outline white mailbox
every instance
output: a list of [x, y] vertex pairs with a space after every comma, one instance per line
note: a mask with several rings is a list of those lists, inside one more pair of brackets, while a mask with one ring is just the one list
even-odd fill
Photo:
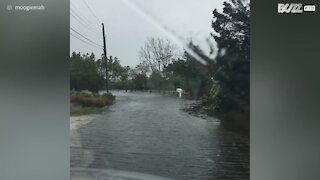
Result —
[[183, 96], [182, 95], [183, 90], [181, 88], [177, 88], [176, 90], [179, 94], [179, 97]]

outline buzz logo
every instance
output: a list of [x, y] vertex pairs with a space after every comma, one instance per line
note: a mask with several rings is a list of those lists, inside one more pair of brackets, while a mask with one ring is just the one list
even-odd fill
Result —
[[278, 3], [278, 13], [301, 13], [303, 12], [302, 8], [302, 4], [292, 3], [285, 3], [287, 4]]
[[288, 13], [297, 14], [302, 13], [308, 11], [310, 12], [315, 11], [315, 5], [304, 5], [300, 3], [288, 3], [284, 4], [282, 3], [278, 3], [278, 13], [281, 14], [285, 13], [290, 14]]

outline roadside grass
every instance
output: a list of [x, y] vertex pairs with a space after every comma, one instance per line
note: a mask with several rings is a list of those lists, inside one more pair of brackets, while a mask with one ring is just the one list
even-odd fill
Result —
[[70, 115], [73, 116], [78, 116], [92, 114], [100, 114], [104, 112], [104, 109], [103, 108], [95, 107], [84, 107], [77, 105], [71, 104], [70, 109]]
[[115, 96], [114, 96], [110, 93], [99, 95], [101, 94], [94, 93], [87, 91], [72, 91], [70, 97], [70, 115], [73, 116], [78, 116], [92, 114], [100, 114], [104, 112], [106, 106], [112, 105], [115, 99]]

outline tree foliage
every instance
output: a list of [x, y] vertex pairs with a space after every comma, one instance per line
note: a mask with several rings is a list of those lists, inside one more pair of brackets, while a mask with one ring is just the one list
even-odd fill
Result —
[[193, 56], [186, 51], [185, 52], [183, 58], [173, 61], [173, 63], [169, 64], [165, 70], [165, 73], [170, 80], [174, 85], [175, 87], [179, 87], [183, 89], [188, 92], [190, 92], [192, 96], [196, 98], [201, 96], [205, 94], [206, 89], [211, 80], [211, 76], [210, 69], [212, 66], [213, 61], [208, 58], [200, 48], [201, 47], [194, 45], [191, 41], [188, 46], [190, 50], [191, 50], [204, 60], [205, 60], [207, 65], [204, 65]]
[[82, 54], [78, 53], [73, 52], [71, 57], [70, 60], [70, 88], [76, 90], [88, 90], [93, 92], [97, 92], [101, 87], [103, 82], [103, 76], [99, 73], [97, 64], [95, 62], [95, 57], [93, 53], [89, 54], [85, 54], [81, 55]]
[[[109, 56], [108, 61], [108, 70], [109, 84], [109, 88], [114, 89], [126, 89], [128, 85], [127, 81], [129, 77], [130, 66], [122, 66], [120, 63], [120, 59], [116, 58], [118, 57]], [[96, 61], [97, 65], [98, 65], [100, 74], [105, 77], [105, 63], [102, 56], [102, 58]]]
[[216, 72], [214, 77], [226, 91], [229, 91], [233, 94], [239, 96], [243, 99], [248, 102], [249, 100], [249, 81], [250, 61], [249, 63], [250, 55], [250, 15], [249, 2], [242, 0], [232, 0], [229, 2], [224, 2], [223, 12], [221, 13], [216, 10], [213, 11], [214, 20], [212, 22], [212, 28], [220, 35], [212, 35], [215, 40], [216, 40], [219, 50], [216, 60], [218, 68]]
[[250, 68], [250, 24], [250, 13], [249, 2], [245, 0], [231, 0], [228, 2], [224, 2], [223, 12], [213, 11], [213, 16], [212, 27], [217, 33], [216, 35], [212, 34], [213, 37], [217, 43], [219, 49], [218, 51], [218, 55], [215, 60], [216, 68], [213, 74], [214, 83], [208, 95], [209, 97], [209, 103], [215, 111], [216, 113], [225, 114], [232, 112], [236, 112], [239, 116], [243, 116], [247, 121], [249, 118], [249, 104], [250, 90], [249, 86]]

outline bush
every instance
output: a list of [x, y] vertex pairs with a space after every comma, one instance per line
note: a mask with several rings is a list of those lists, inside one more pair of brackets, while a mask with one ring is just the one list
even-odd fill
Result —
[[96, 93], [88, 93], [88, 91], [82, 91], [80, 92], [74, 92], [72, 95], [71, 93], [70, 102], [73, 104], [84, 107], [102, 107], [107, 106], [112, 104], [115, 99], [115, 96], [114, 96], [110, 93], [102, 95], [100, 95]]
[[114, 101], [116, 97], [110, 93], [105, 93], [101, 96], [108, 99]]

